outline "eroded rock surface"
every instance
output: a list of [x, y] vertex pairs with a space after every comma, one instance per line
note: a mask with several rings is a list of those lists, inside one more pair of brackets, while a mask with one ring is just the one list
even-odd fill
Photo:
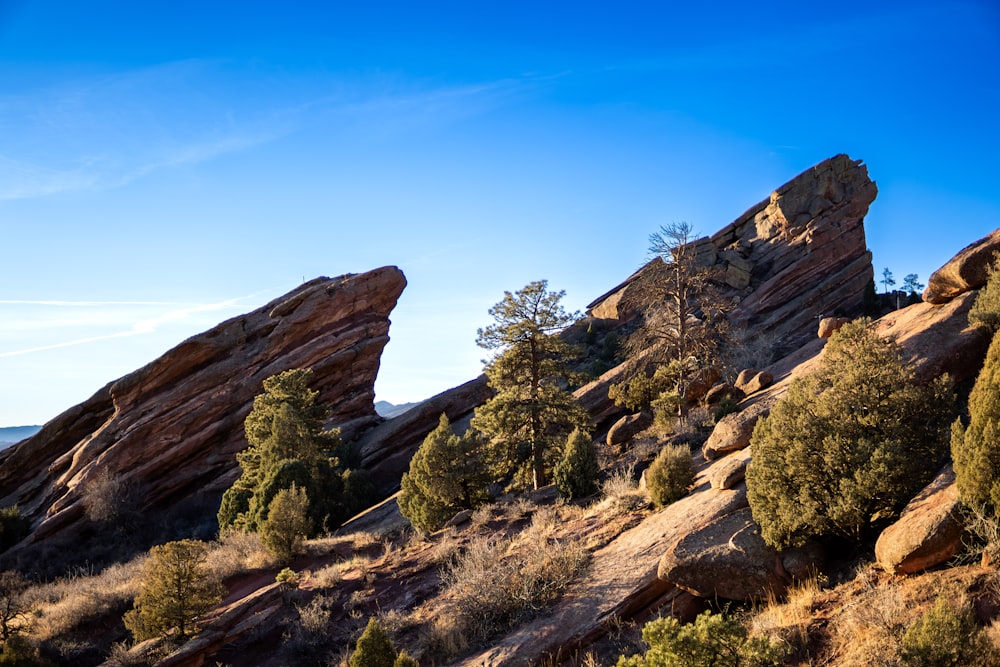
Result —
[[960, 503], [956, 486], [954, 472], [950, 464], [905, 507], [898, 520], [883, 531], [876, 542], [875, 551], [876, 560], [885, 570], [898, 574], [912, 574], [943, 563], [958, 553], [962, 545], [964, 529], [959, 512]]
[[29, 542], [83, 529], [81, 493], [90, 478], [103, 470], [141, 489], [138, 500], [145, 521], [154, 521], [158, 513], [195, 495], [216, 502], [240, 473], [234, 455], [246, 446], [242, 424], [265, 378], [291, 368], [312, 368], [320, 400], [332, 406], [332, 423], [358, 426], [379, 422], [373, 407], [373, 388], [382, 350], [388, 340], [389, 315], [407, 282], [400, 270], [392, 266], [361, 274], [316, 279], [252, 312], [232, 319], [187, 340], [148, 365], [104, 387], [91, 398], [50, 421], [37, 435], [0, 453], [0, 505], [18, 504], [35, 526]]
[[[733, 299], [739, 302], [730, 317], [738, 326], [745, 327], [751, 338], [767, 337], [786, 354], [815, 336], [816, 319], [840, 310], [848, 314], [860, 310], [865, 287], [873, 277], [871, 258], [866, 245], [863, 220], [878, 191], [864, 164], [840, 154], [801, 173], [714, 235], [694, 242], [700, 262], [717, 267]], [[633, 314], [634, 292], [645, 271], [655, 270], [655, 260], [588, 306], [588, 312], [598, 317], [626, 319]]]
[[950, 261], [931, 275], [922, 297], [925, 302], [936, 304], [944, 303], [959, 295], [984, 285], [988, 276], [988, 270], [996, 251], [1000, 249], [1000, 228], [989, 235], [967, 246], [956, 254]]

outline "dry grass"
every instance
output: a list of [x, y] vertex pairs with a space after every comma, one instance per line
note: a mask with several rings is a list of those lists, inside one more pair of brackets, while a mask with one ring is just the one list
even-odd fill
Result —
[[274, 567], [280, 563], [263, 545], [258, 534], [232, 530], [226, 530], [221, 533], [219, 539], [209, 545], [205, 566], [207, 571], [220, 580], [252, 570]]
[[98, 574], [73, 576], [29, 589], [28, 594], [32, 603], [33, 615], [29, 630], [33, 640], [42, 641], [66, 635], [87, 621], [111, 613], [119, 613], [127, 607], [139, 592], [139, 577], [146, 560], [144, 556], [123, 564], [112, 565]]
[[554, 508], [539, 508], [534, 512], [531, 524], [517, 535], [510, 538], [477, 537], [470, 540], [445, 568], [441, 576], [445, 584], [444, 595], [448, 602], [445, 611], [437, 615], [430, 628], [429, 647], [433, 652], [453, 656], [539, 612], [555, 601], [586, 565], [588, 554], [577, 542], [569, 540], [560, 540], [555, 537], [560, 525], [558, 510]]
[[601, 488], [602, 499], [592, 507], [592, 512], [601, 515], [615, 515], [624, 514], [639, 509], [649, 504], [646, 494], [638, 488], [637, 482], [634, 478], [634, 465], [629, 465], [613, 472], [609, 478], [602, 483]]
[[831, 624], [832, 647], [831, 652], [837, 665], [848, 667], [887, 667], [898, 664], [901, 637], [905, 627], [904, 621], [907, 615], [900, 589], [894, 580], [879, 581], [880, 575], [873, 565], [858, 574], [857, 580], [860, 585], [860, 592], [844, 605]]
[[799, 649], [807, 644], [809, 637], [809, 628], [814, 616], [816, 601], [822, 592], [825, 579], [817, 575], [797, 583], [789, 589], [784, 600], [778, 600], [774, 595], [770, 595], [765, 606], [752, 617], [749, 629], [752, 635], [767, 635], [770, 639], [784, 642], [794, 649]]

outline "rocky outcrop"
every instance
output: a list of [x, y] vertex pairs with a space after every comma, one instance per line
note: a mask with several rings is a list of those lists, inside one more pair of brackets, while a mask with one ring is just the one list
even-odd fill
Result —
[[[859, 311], [865, 287], [873, 277], [871, 256], [866, 247], [863, 220], [878, 191], [864, 164], [841, 154], [815, 165], [774, 191], [771, 195], [712, 236], [693, 242], [701, 263], [717, 267], [731, 298], [739, 303], [731, 314], [732, 321], [747, 331], [750, 337], [777, 341], [782, 353], [787, 353], [815, 336], [816, 318], [837, 312], [851, 313]], [[588, 312], [599, 317], [625, 319], [633, 314], [628, 305], [636, 301], [634, 294], [646, 272], [655, 270], [656, 259], [611, 291], [588, 305]]]
[[765, 544], [749, 508], [745, 507], [719, 517], [705, 526], [694, 529], [667, 550], [659, 563], [658, 576], [697, 596], [707, 598], [719, 597], [737, 601], [757, 600], [773, 595], [780, 597], [794, 580], [804, 579], [815, 572], [821, 560], [821, 554], [815, 546], [780, 553]]
[[947, 263], [931, 275], [922, 297], [925, 302], [936, 304], [944, 303], [961, 294], [980, 287], [986, 283], [989, 269], [996, 251], [1000, 249], [1000, 228], [989, 235], [967, 246], [958, 253]]
[[713, 489], [732, 489], [739, 485], [745, 478], [746, 468], [751, 458], [750, 449], [742, 449], [731, 453], [712, 466], [708, 479]]
[[232, 319], [187, 340], [148, 365], [104, 387], [88, 400], [50, 421], [36, 436], [0, 453], [0, 505], [18, 504], [34, 525], [29, 542], [83, 530], [81, 492], [98, 472], [110, 473], [140, 489], [137, 509], [149, 523], [161, 512], [197, 496], [212, 505], [240, 474], [234, 455], [246, 446], [242, 424], [265, 378], [289, 368], [312, 368], [319, 399], [332, 407], [332, 424], [370, 425], [379, 421], [373, 406], [373, 387], [383, 347], [388, 341], [389, 315], [406, 283], [403, 273], [393, 266], [364, 273], [316, 279], [252, 312]]
[[753, 430], [758, 420], [769, 412], [770, 404], [757, 403], [740, 411], [726, 415], [718, 422], [703, 447], [703, 454], [708, 460], [716, 459], [731, 452], [743, 449], [749, 445]]
[[898, 574], [912, 574], [940, 564], [955, 556], [961, 550], [964, 528], [959, 512], [960, 503], [956, 486], [954, 472], [950, 464], [906, 506], [897, 521], [883, 531], [876, 542], [875, 551], [876, 560], [885, 570]]

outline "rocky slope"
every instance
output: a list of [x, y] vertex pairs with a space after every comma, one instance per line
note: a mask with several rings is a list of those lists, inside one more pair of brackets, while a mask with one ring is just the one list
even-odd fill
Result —
[[67, 541], [84, 528], [82, 494], [98, 471], [124, 478], [139, 491], [134, 497], [146, 522], [175, 506], [200, 496], [209, 508], [240, 473], [234, 455], [246, 446], [242, 423], [266, 377], [290, 368], [312, 367], [321, 399], [333, 408], [332, 422], [353, 430], [376, 423], [373, 387], [383, 346], [388, 342], [389, 315], [407, 281], [396, 267], [387, 267], [361, 274], [316, 279], [246, 315], [236, 317], [187, 340], [148, 365], [104, 387], [85, 402], [56, 417], [31, 438], [0, 453], [0, 506], [17, 504], [34, 525], [28, 544], [56, 537]]

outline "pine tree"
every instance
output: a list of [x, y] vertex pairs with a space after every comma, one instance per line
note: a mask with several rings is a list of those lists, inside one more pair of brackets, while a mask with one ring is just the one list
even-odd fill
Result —
[[970, 420], [968, 426], [964, 428], [960, 419], [955, 421], [952, 428], [951, 450], [960, 498], [966, 505], [978, 507], [986, 506], [990, 514], [996, 514], [1000, 508], [1000, 335], [994, 334], [983, 366], [970, 393], [968, 405]]
[[204, 567], [208, 551], [203, 543], [195, 540], [180, 540], [153, 547], [141, 577], [141, 590], [134, 602], [134, 608], [125, 614], [124, 621], [137, 642], [166, 634], [176, 627], [178, 638], [185, 639], [193, 629], [194, 621], [217, 604], [221, 600], [224, 589], [205, 572]]
[[558, 459], [561, 444], [574, 427], [585, 425], [589, 417], [564, 386], [575, 377], [567, 364], [578, 352], [556, 334], [578, 319], [576, 314], [568, 314], [559, 302], [566, 293], [547, 291], [547, 280], [531, 283], [515, 293], [505, 292], [505, 298], [488, 311], [496, 323], [478, 331], [477, 345], [499, 353], [486, 363], [485, 372], [495, 396], [475, 411], [472, 427], [490, 438], [492, 468], [497, 479], [512, 479], [511, 487], [533, 486], [537, 489], [545, 485], [548, 473]]
[[993, 332], [1000, 330], [1000, 254], [998, 252], [989, 268], [989, 275], [986, 283], [979, 291], [968, 316], [970, 324], [986, 328]]
[[218, 514], [219, 528], [234, 527], [250, 531], [260, 531], [266, 522], [270, 504], [280, 490], [295, 484], [310, 498], [309, 519], [312, 532], [337, 524], [367, 503], [368, 497], [347, 495], [345, 480], [352, 476], [352, 491], [358, 493], [366, 489], [364, 470], [346, 471], [341, 462], [345, 452], [337, 429], [326, 430], [323, 425], [329, 409], [317, 401], [318, 392], [307, 388], [313, 372], [307, 369], [293, 369], [268, 378], [263, 383], [264, 391], [254, 399], [254, 404], [244, 423], [249, 447], [236, 456], [243, 474], [223, 496]]
[[461, 437], [453, 433], [447, 416], [442, 412], [438, 425], [425, 439], [412, 458], [408, 472], [403, 475], [401, 482], [401, 491], [397, 501], [401, 512], [416, 528], [429, 532], [435, 530], [459, 511], [476, 507], [487, 500], [486, 487], [487, 481], [482, 469], [482, 462], [479, 455], [481, 444], [473, 431]]
[[587, 432], [577, 428], [569, 436], [563, 451], [563, 457], [556, 466], [554, 473], [555, 482], [561, 495], [571, 499], [586, 497], [597, 491], [598, 464], [596, 451], [593, 440]]
[[904, 363], [900, 345], [875, 333], [865, 318], [845, 325], [827, 343], [819, 370], [795, 381], [767, 417], [759, 421], [752, 435], [753, 460], [746, 473], [748, 500], [765, 542], [779, 549], [802, 545], [810, 536], [835, 535], [859, 541], [875, 519], [890, 518], [934, 476], [946, 459], [947, 425], [952, 415], [953, 397], [946, 376], [926, 386], [917, 385], [912, 367]]

